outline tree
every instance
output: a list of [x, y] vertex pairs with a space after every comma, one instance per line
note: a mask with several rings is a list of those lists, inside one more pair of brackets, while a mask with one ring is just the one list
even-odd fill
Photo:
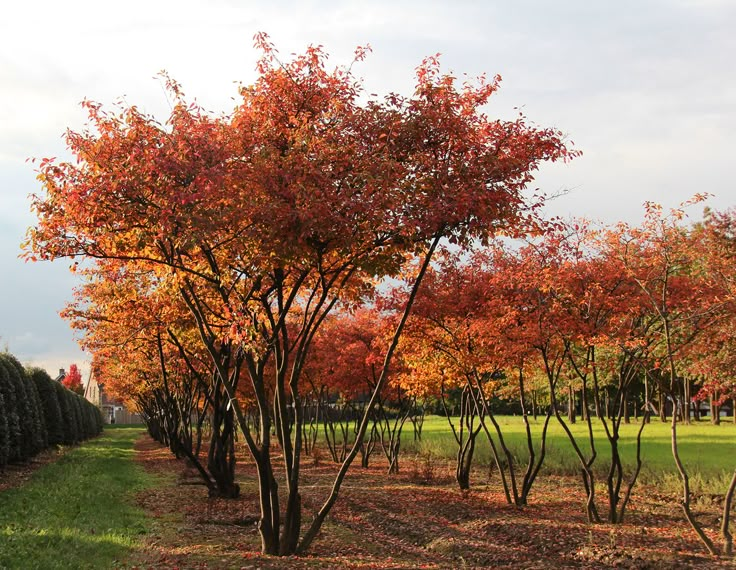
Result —
[[82, 384], [82, 379], [81, 374], [76, 364], [70, 364], [68, 373], [67, 373], [61, 383], [68, 389], [80, 395], [84, 394], [84, 388]]
[[[463, 263], [459, 256], [446, 252], [428, 275], [424, 287], [419, 296], [403, 342], [402, 357], [412, 371], [409, 378], [415, 386], [424, 386], [425, 391], [439, 398], [457, 445], [456, 479], [461, 489], [470, 488], [470, 473], [478, 435], [483, 428], [486, 433], [503, 482], [507, 498], [510, 498], [496, 444], [485, 423], [485, 417], [496, 423], [487, 401], [503, 365], [497, 341], [499, 336], [490, 330], [491, 319], [485, 319], [484, 310], [488, 295], [488, 272], [480, 256], [475, 256], [470, 262]], [[447, 405], [447, 393], [460, 392], [459, 419], [456, 424]]]
[[[198, 339], [194, 323], [184, 303], [145, 269], [134, 264], [122, 265], [115, 260], [98, 260], [93, 266], [82, 272], [88, 281], [75, 292], [76, 300], [68, 305], [62, 313], [82, 335], [82, 346], [94, 355], [93, 367], [98, 381], [103, 383], [108, 394], [117, 397], [140, 410], [153, 437], [170, 448], [177, 457], [186, 457], [197, 470], [213, 496], [232, 498], [239, 496], [239, 487], [234, 481], [234, 430], [233, 411], [223, 387]], [[199, 458], [203, 425], [209, 415], [211, 434], [206, 463]]]
[[704, 201], [708, 196], [696, 195], [692, 200], [667, 212], [657, 203], [645, 203], [646, 215], [643, 225], [633, 228], [621, 223], [613, 232], [610, 240], [621, 263], [628, 275], [638, 286], [653, 317], [658, 324], [657, 355], [661, 363], [662, 378], [659, 388], [672, 399], [674, 407], [671, 424], [672, 455], [682, 482], [683, 491], [681, 505], [686, 518], [710, 553], [715, 554], [714, 545], [692, 513], [689, 475], [680, 458], [677, 442], [678, 415], [689, 424], [691, 403], [690, 380], [686, 375], [684, 352], [700, 336], [721, 320], [724, 303], [719, 288], [701, 260], [703, 255], [699, 240], [693, 241], [694, 234], [684, 225], [686, 207]]
[[[28, 258], [82, 257], [144, 263], [183, 300], [194, 318], [203, 344], [228, 395], [258, 471], [261, 517], [259, 526], [263, 553], [287, 555], [308, 549], [337, 497], [343, 479], [359, 448], [355, 444], [337, 474], [332, 491], [302, 537], [302, 505], [299, 482], [302, 447], [301, 372], [315, 334], [336, 304], [356, 299], [380, 278], [393, 275], [416, 258], [415, 291], [441, 239], [467, 246], [500, 231], [513, 232], [529, 226], [537, 204], [522, 193], [541, 161], [573, 158], [557, 130], [531, 128], [521, 116], [515, 121], [491, 121], [480, 110], [498, 86], [498, 79], [456, 87], [455, 77], [441, 74], [437, 58], [429, 58], [418, 68], [416, 95], [363, 102], [361, 88], [349, 69], [326, 70], [322, 48], [312, 47], [289, 63], [281, 63], [264, 34], [255, 41], [264, 52], [257, 82], [241, 89], [242, 101], [230, 117], [212, 118], [196, 106], [187, 104], [178, 84], [168, 81], [177, 102], [165, 127], [132, 106], [110, 115], [97, 104], [86, 102], [93, 128], [84, 133], [68, 133], [67, 143], [78, 162], [41, 161], [39, 176], [46, 192], [32, 201], [40, 222], [29, 231]], [[411, 295], [386, 355], [375, 393], [380, 393], [413, 299]], [[248, 378], [258, 420], [251, 423], [237, 400], [240, 375]], [[281, 451], [286, 493], [280, 494], [271, 453], [272, 425]], [[368, 421], [365, 415], [355, 441], [362, 441]]]

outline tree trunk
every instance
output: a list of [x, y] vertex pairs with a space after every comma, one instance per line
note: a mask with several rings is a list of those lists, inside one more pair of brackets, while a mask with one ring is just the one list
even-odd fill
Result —
[[211, 422], [211, 434], [207, 468], [216, 484], [216, 495], [223, 498], [238, 498], [240, 491], [239, 485], [235, 481], [234, 417], [232, 407], [227, 406], [227, 399], [225, 395], [220, 389], [216, 388], [213, 392], [213, 412]]
[[716, 404], [717, 400], [716, 395], [710, 394], [710, 403], [711, 423], [714, 425], [720, 425], [720, 407]]
[[575, 393], [572, 384], [568, 385], [568, 419], [571, 424], [576, 422], [575, 397]]
[[468, 435], [468, 439], [458, 448], [456, 472], [456, 479], [460, 489], [463, 490], [468, 490], [470, 487], [470, 475], [475, 445], [475, 434], [471, 431]]
[[683, 378], [683, 392], [684, 400], [682, 408], [683, 412], [683, 420], [686, 425], [689, 425], [691, 422], [691, 381], [687, 378]]
[[671, 425], [671, 444], [673, 457], [682, 481], [683, 491], [681, 502], [681, 506], [685, 516], [691, 527], [699, 537], [710, 554], [716, 554], [713, 543], [705, 533], [692, 512], [690, 506], [691, 494], [689, 484], [689, 476], [680, 459], [678, 447], [677, 432], [677, 404], [675, 400]]
[[[659, 401], [659, 415], [660, 419], [663, 423], [667, 421], [666, 406], [666, 399], [664, 394], [661, 388], [658, 393]], [[674, 409], [673, 412], [674, 414]]]
[[721, 531], [724, 541], [722, 553], [729, 556], [733, 554], [733, 541], [729, 526], [730, 524], [730, 516], [731, 508], [734, 492], [736, 488], [736, 472], [735, 470], [724, 500], [724, 502], [722, 518]]

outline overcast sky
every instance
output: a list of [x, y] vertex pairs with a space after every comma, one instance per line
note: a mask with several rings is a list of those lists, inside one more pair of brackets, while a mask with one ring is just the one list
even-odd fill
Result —
[[572, 163], [542, 169], [535, 185], [547, 192], [570, 191], [549, 205], [549, 214], [587, 216], [608, 222], [641, 220], [642, 202], [651, 199], [673, 207], [697, 192], [711, 192], [710, 206], [723, 209], [736, 203], [732, 164], [736, 149], [736, 0], [638, 0], [634, 1], [546, 0], [292, 2], [282, 1], [210, 0], [42, 1], [6, 2], [0, 22], [0, 349], [7, 348], [25, 363], [43, 366], [52, 374], [74, 362], [87, 371], [89, 356], [80, 352], [66, 323], [57, 315], [76, 284], [65, 262], [26, 264], [16, 258], [27, 227], [34, 223], [27, 195], [40, 190], [29, 157], [66, 156], [62, 138], [65, 129], [82, 129], [85, 117], [78, 103], [85, 98], [109, 105], [121, 98], [165, 120], [169, 107], [156, 73], [164, 69], [183, 86], [186, 94], [217, 114], [233, 109], [237, 82], [252, 83], [258, 54], [253, 48], [253, 35], [260, 30], [268, 33], [284, 58], [310, 44], [323, 44], [335, 64], [348, 64], [357, 45], [371, 44], [373, 54], [355, 69], [370, 93], [412, 93], [414, 69], [425, 56], [441, 52], [444, 69], [472, 76], [501, 74], [504, 82], [488, 108], [489, 115], [510, 118], [519, 106], [536, 124], [561, 128], [585, 155]]

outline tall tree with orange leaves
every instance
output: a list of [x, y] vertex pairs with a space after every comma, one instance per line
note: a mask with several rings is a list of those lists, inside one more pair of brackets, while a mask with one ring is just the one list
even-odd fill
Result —
[[[417, 288], [440, 240], [447, 239], [464, 247], [497, 233], [522, 231], [534, 220], [536, 202], [522, 193], [542, 161], [573, 158], [558, 130], [531, 127], [522, 116], [513, 121], [490, 120], [481, 110], [498, 85], [498, 79], [459, 86], [452, 75], [441, 74], [437, 58], [429, 58], [417, 69], [417, 86], [413, 97], [392, 96], [367, 101], [349, 67], [327, 71], [325, 52], [316, 46], [284, 63], [265, 35], [259, 33], [255, 42], [263, 51], [257, 82], [240, 90], [241, 101], [231, 116], [215, 118], [187, 103], [177, 83], [168, 82], [177, 102], [165, 126], [131, 106], [109, 114], [98, 104], [86, 103], [92, 125], [89, 131], [68, 134], [67, 143], [77, 162], [41, 161], [39, 177], [46, 191], [32, 200], [40, 222], [29, 231], [28, 258], [83, 257], [143, 263], [176, 292], [194, 317], [201, 341], [226, 389], [258, 473], [261, 516], [259, 527], [263, 553], [287, 555], [308, 549], [339, 494], [340, 485], [359, 448], [355, 444], [337, 473], [334, 486], [303, 534], [300, 480], [302, 446], [300, 377], [312, 340], [330, 311], [339, 303], [356, 299], [380, 278], [397, 274], [409, 261], [418, 258], [413, 289], [390, 343], [374, 395], [380, 393]], [[251, 386], [258, 421], [249, 422], [236, 397], [242, 376]], [[285, 491], [278, 486], [270, 439], [273, 426], [280, 446]], [[369, 422], [365, 415], [355, 441], [361, 441]]]

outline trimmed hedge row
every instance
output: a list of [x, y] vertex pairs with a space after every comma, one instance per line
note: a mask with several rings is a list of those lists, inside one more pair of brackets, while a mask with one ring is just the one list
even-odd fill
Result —
[[99, 409], [83, 398], [52, 379], [44, 370], [37, 368], [25, 370], [15, 357], [7, 353], [0, 353], [0, 468], [8, 464], [25, 461], [49, 446], [74, 444], [99, 434], [103, 428], [103, 418]]

